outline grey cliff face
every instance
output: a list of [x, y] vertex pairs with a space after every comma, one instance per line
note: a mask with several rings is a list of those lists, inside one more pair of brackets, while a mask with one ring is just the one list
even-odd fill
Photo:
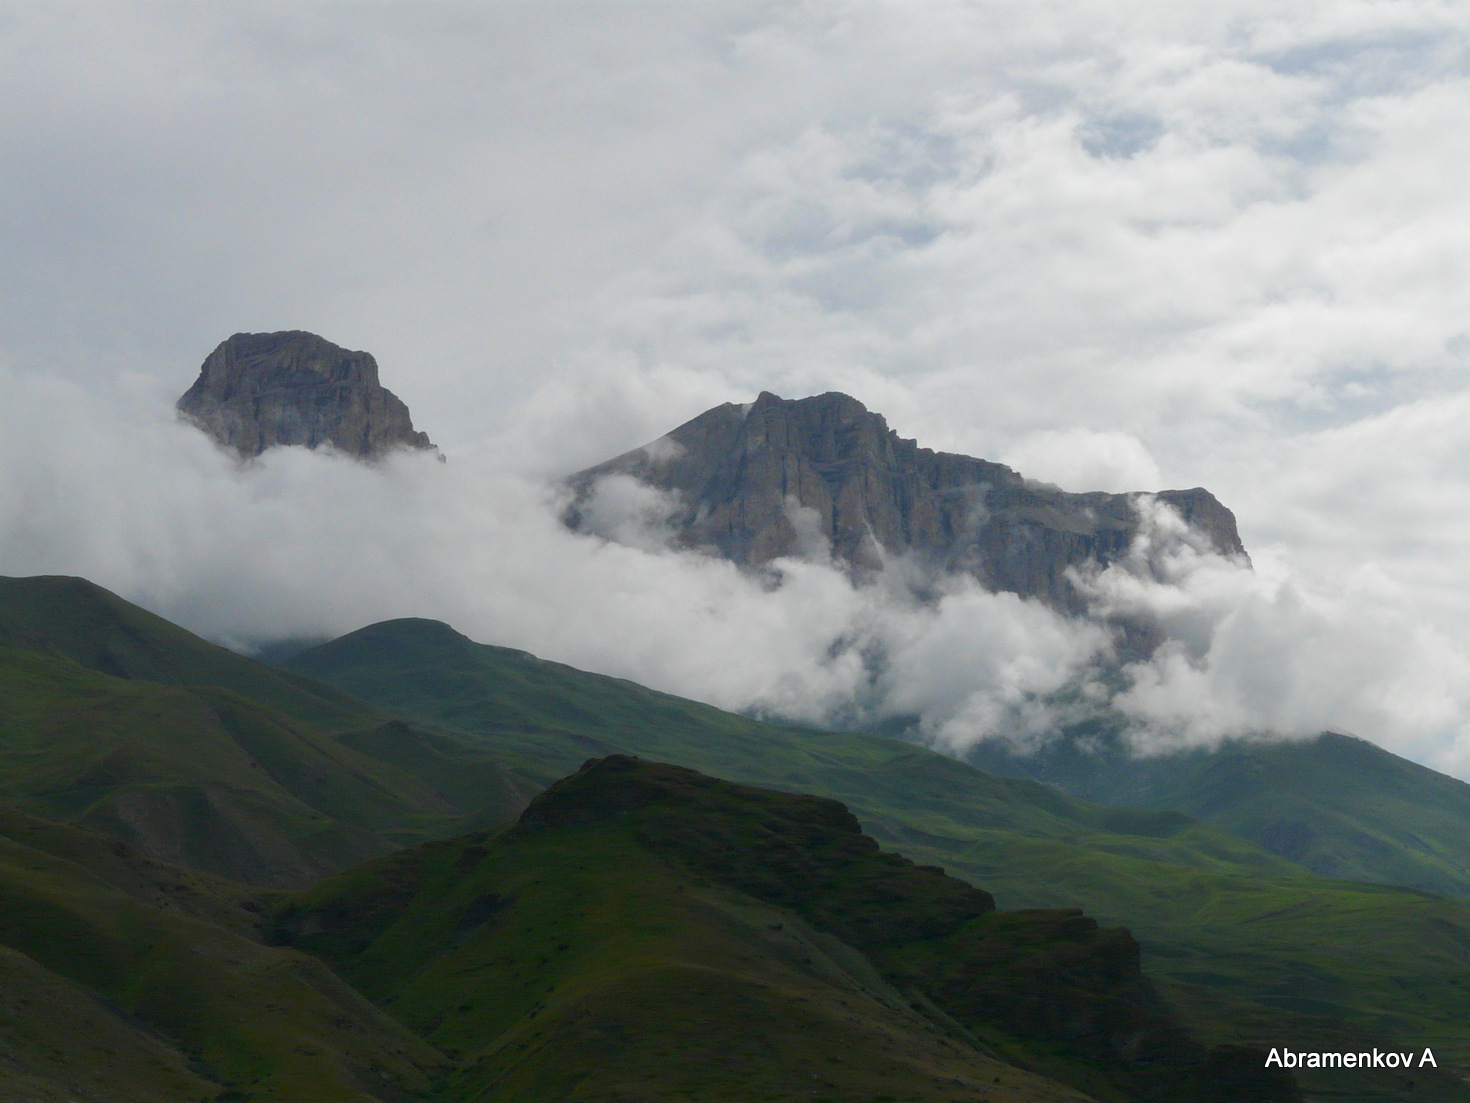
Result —
[[[679, 510], [669, 521], [681, 545], [707, 549], [741, 564], [757, 566], [778, 557], [801, 554], [815, 530], [830, 543], [834, 556], [859, 570], [877, 568], [883, 553], [914, 554], [940, 570], [970, 572], [990, 589], [1039, 598], [1060, 609], [1080, 610], [1083, 600], [1067, 578], [1068, 569], [1091, 563], [1103, 566], [1127, 553], [1140, 524], [1132, 495], [1099, 493], [1074, 494], [1029, 482], [1003, 464], [925, 449], [889, 430], [884, 419], [850, 397], [835, 392], [796, 401], [763, 392], [752, 406], [728, 404], [710, 410], [651, 444], [574, 475], [568, 481], [576, 496], [566, 518], [573, 527], [588, 528], [587, 507], [600, 479], [620, 473], [677, 495]], [[1245, 557], [1233, 514], [1203, 488], [1156, 493], [1224, 555]]]
[[379, 383], [377, 363], [369, 353], [345, 350], [309, 332], [290, 331], [265, 334], [236, 334], [220, 344], [204, 362], [199, 377], [176, 404], [179, 411], [221, 444], [248, 458], [276, 445], [301, 445], [312, 449], [326, 444], [359, 458], [375, 458], [398, 446], [427, 450], [434, 447], [425, 433], [414, 431], [407, 406]]

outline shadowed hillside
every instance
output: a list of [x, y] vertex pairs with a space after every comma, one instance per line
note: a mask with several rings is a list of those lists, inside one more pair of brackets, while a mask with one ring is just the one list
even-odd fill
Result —
[[239, 886], [144, 858], [111, 838], [0, 810], [0, 1097], [25, 1103], [179, 1103], [284, 1100], [302, 1103], [389, 1103], [425, 1096], [444, 1063], [443, 1056], [372, 1005], [317, 960], [291, 950], [263, 946], [256, 936], [263, 900]]
[[1126, 931], [1102, 929], [1076, 911], [997, 913], [988, 893], [879, 849], [838, 802], [733, 785], [683, 769], [616, 756], [592, 762], [536, 799], [509, 832], [417, 848], [333, 880], [283, 908], [276, 922], [281, 938], [324, 956], [360, 987], [463, 1063], [453, 1099], [875, 1099], [1066, 1098], [995, 1064], [989, 1053], [1080, 1089], [1098, 1100], [1295, 1100], [1291, 1079], [1261, 1072], [1262, 1056], [1224, 1048], [1209, 1054], [1171, 1018], [1138, 969], [1138, 948]]

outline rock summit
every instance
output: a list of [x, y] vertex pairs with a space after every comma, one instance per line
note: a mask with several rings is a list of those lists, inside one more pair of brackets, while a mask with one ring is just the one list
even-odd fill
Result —
[[220, 344], [203, 363], [199, 377], [177, 403], [178, 411], [221, 444], [249, 459], [274, 446], [330, 447], [358, 458], [374, 459], [397, 447], [434, 449], [427, 435], [414, 430], [407, 405], [380, 384], [377, 363], [370, 353], [346, 350], [314, 334], [299, 330], [262, 334], [237, 333]]
[[[766, 391], [752, 404], [726, 404], [709, 410], [652, 443], [569, 477], [574, 500], [566, 519], [575, 528], [596, 532], [596, 493], [607, 476], [623, 475], [667, 493], [674, 512], [663, 521], [679, 545], [702, 548], [743, 565], [759, 566], [777, 558], [808, 554], [815, 538], [837, 560], [859, 570], [879, 568], [887, 555], [914, 555], [945, 571], [967, 571], [989, 588], [1039, 598], [1058, 608], [1076, 611], [1084, 604], [1072, 581], [1072, 569], [1106, 564], [1128, 553], [1141, 525], [1137, 494], [1072, 493], [1029, 480], [1003, 464], [923, 448], [889, 429], [884, 418], [841, 392], [789, 401]], [[1159, 491], [1152, 498], [1169, 506], [1219, 554], [1246, 559], [1233, 514], [1204, 488]]]

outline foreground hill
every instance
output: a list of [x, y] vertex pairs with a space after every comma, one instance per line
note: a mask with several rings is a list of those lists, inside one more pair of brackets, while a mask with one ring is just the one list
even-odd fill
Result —
[[323, 956], [358, 986], [461, 1063], [445, 1099], [518, 1100], [805, 1099], [1079, 1100], [1052, 1079], [1099, 1100], [1287, 1100], [1299, 1098], [1289, 1078], [1262, 1072], [1263, 1054], [1225, 1048], [1209, 1054], [1175, 1023], [1139, 971], [1137, 946], [1124, 930], [1103, 930], [1076, 911], [997, 913], [987, 893], [878, 849], [837, 802], [737, 786], [678, 768], [614, 756], [592, 762], [533, 801], [512, 831], [423, 846], [334, 879], [282, 908], [276, 920], [279, 937]]
[[293, 950], [262, 945], [256, 929], [265, 906], [259, 896], [236, 885], [148, 859], [103, 834], [54, 824], [0, 807], [0, 1097], [15, 1103], [182, 1103], [279, 1100], [295, 1103], [381, 1103], [425, 1096], [446, 1062], [442, 1055], [357, 993], [318, 960]]
[[1136, 943], [1073, 912], [997, 913], [987, 893], [878, 849], [840, 804], [725, 784], [682, 769], [615, 758], [598, 761], [535, 801], [515, 827], [419, 846], [355, 869], [300, 895], [263, 894], [141, 856], [105, 836], [0, 809], [0, 1095], [24, 1103], [245, 1103], [257, 1100], [334, 1103], [484, 1100], [985, 1100], [1009, 1103], [1296, 1100], [1289, 1077], [1262, 1074], [1259, 1054], [1202, 1047], [1181, 1030], [1138, 969]]
[[[495, 755], [528, 781], [571, 770], [583, 755], [619, 752], [672, 761], [733, 780], [842, 799], [879, 841], [984, 885], [1004, 907], [1083, 907], [1095, 917], [1131, 928], [1143, 944], [1145, 962], [1195, 1027], [1212, 1040], [1267, 1043], [1284, 1035], [1336, 1050], [1396, 1038], [1427, 1046], [1470, 1068], [1470, 1047], [1461, 1025], [1470, 1018], [1470, 906], [1406, 889], [1322, 879], [1252, 844], [1179, 813], [1098, 807], [1027, 779], [998, 778], [913, 746], [871, 735], [812, 731], [762, 723], [507, 649], [476, 644], [437, 622], [406, 620], [375, 625], [294, 657], [292, 667], [417, 721], [452, 731]], [[1358, 1102], [1400, 1099], [1408, 1078], [1360, 1076], [1353, 1082]], [[1330, 1076], [1304, 1076], [1307, 1091], [1332, 1093], [1342, 1086]]]

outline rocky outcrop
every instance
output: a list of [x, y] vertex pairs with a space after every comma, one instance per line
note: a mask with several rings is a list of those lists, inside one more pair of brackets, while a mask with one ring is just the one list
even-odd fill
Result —
[[[877, 568], [885, 555], [910, 554], [940, 570], [970, 572], [990, 589], [1040, 598], [1059, 608], [1080, 609], [1083, 601], [1067, 577], [1069, 568], [1108, 563], [1127, 553], [1140, 525], [1134, 495], [1069, 492], [1027, 480], [1003, 464], [925, 449], [891, 431], [883, 418], [852, 398], [836, 392], [794, 401], [763, 392], [752, 405], [727, 404], [710, 410], [650, 444], [570, 477], [575, 497], [567, 516], [574, 528], [595, 529], [595, 494], [606, 476], [625, 475], [672, 494], [673, 514], [664, 519], [682, 545], [707, 549], [742, 564], [755, 566], [829, 545], [834, 557], [860, 570]], [[1224, 555], [1245, 557], [1233, 514], [1203, 488], [1156, 493]]]
[[204, 362], [197, 380], [176, 404], [179, 411], [218, 442], [249, 458], [273, 446], [296, 445], [315, 448], [326, 445], [359, 458], [375, 458], [394, 448], [433, 449], [427, 434], [414, 430], [407, 406], [379, 383], [377, 363], [369, 353], [345, 350], [309, 332], [288, 331], [266, 334], [236, 334], [220, 344]]

